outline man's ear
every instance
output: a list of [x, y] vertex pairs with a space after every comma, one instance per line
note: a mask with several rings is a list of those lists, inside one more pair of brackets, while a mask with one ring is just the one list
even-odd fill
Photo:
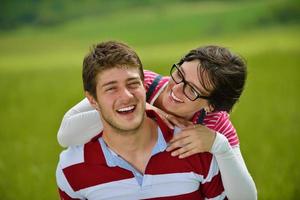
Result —
[[85, 91], [85, 95], [90, 103], [92, 107], [93, 107], [97, 110], [100, 110], [97, 102], [93, 95], [92, 95], [87, 91]]

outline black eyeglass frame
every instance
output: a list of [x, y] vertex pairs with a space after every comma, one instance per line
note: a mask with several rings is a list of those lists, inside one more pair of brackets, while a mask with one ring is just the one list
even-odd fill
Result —
[[[179, 68], [178, 64], [173, 64], [173, 66], [171, 68], [170, 72], [170, 76], [175, 83], [178, 84], [182, 83], [183, 81], [183, 92], [188, 99], [192, 101], [194, 101], [200, 98], [208, 100], [211, 98], [208, 96], [204, 96], [202, 95], [198, 92], [197, 91], [189, 82], [185, 80], [184, 76], [180, 70], [179, 71], [180, 66]], [[185, 91], [187, 85], [188, 86], [198, 95], [196, 96], [194, 97], [196, 98], [191, 98], [187, 95]], [[176, 70], [179, 75], [179, 77], [182, 79], [179, 81], [175, 80], [174, 76], [173, 78], [173, 73], [171, 73], [176, 71], [173, 71], [175, 67], [176, 69]]]

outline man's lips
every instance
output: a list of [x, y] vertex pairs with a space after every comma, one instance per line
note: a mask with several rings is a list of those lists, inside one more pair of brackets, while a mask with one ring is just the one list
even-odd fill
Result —
[[131, 113], [135, 110], [136, 106], [134, 105], [131, 106], [123, 107], [116, 110], [119, 114], [124, 114]]

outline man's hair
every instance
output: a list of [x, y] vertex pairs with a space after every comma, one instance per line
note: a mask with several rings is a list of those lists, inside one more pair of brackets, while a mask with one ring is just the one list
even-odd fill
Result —
[[105, 70], [117, 67], [134, 68], [138, 68], [140, 73], [141, 80], [144, 81], [143, 67], [141, 62], [137, 54], [133, 49], [126, 45], [126, 44], [114, 41], [106, 41], [108, 42], [103, 42], [96, 45], [92, 47], [90, 53], [85, 56], [83, 63], [82, 77], [83, 79], [84, 90], [89, 92], [96, 99], [96, 83], [97, 85], [96, 79], [97, 75], [104, 70]]
[[[210, 92], [208, 102], [213, 106], [215, 111], [225, 111], [230, 112], [242, 93], [245, 83], [247, 75], [247, 67], [245, 62], [243, 58], [230, 52], [227, 48], [216, 46], [204, 46], [192, 50], [188, 53], [180, 60], [178, 64], [180, 65], [184, 63], [195, 60], [199, 60], [200, 64], [198, 70], [198, 74], [199, 80], [205, 89]], [[208, 89], [209, 85], [203, 81], [203, 72], [206, 72], [208, 76], [209, 82], [213, 87], [211, 91]]]

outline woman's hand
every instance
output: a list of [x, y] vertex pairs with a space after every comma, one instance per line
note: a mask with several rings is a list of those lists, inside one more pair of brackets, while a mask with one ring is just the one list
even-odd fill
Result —
[[179, 156], [179, 158], [185, 158], [194, 154], [204, 152], [208, 152], [210, 151], [215, 139], [216, 135], [216, 133], [212, 130], [202, 125], [194, 125], [188, 127], [184, 129], [179, 133], [177, 134], [170, 140], [168, 148], [165, 150], [170, 151], [174, 151], [170, 154], [173, 156]]
[[177, 117], [171, 114], [169, 114], [162, 110], [150, 104], [146, 103], [146, 109], [149, 110], [154, 110], [167, 125], [169, 128], [174, 129], [174, 126], [176, 126], [182, 129], [193, 125], [192, 122], [189, 121], [185, 119]]

